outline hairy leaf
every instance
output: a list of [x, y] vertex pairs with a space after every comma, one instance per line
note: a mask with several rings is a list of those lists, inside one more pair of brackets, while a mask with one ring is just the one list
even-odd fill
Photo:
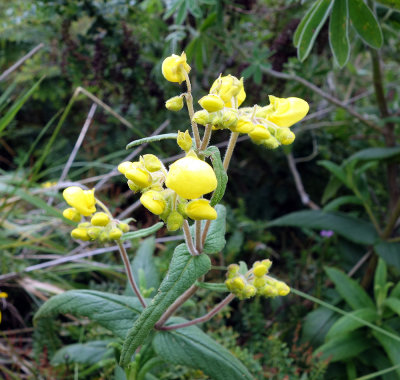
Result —
[[177, 139], [178, 135], [177, 133], [167, 133], [169, 134], [164, 134], [153, 136], [146, 137], [141, 139], [135, 140], [129, 143], [126, 147], [126, 149], [127, 149], [146, 143], [154, 142], [163, 140], [168, 139]]
[[208, 254], [216, 253], [222, 250], [226, 243], [225, 237], [226, 225], [226, 208], [222, 205], [217, 205], [215, 208], [217, 211], [218, 216], [217, 219], [212, 221], [206, 238], [204, 246], [203, 251]]
[[200, 282], [196, 282], [196, 286], [197, 286], [200, 288], [218, 292], [229, 292], [228, 288], [226, 287], [225, 283], [214, 283]]
[[147, 236], [154, 233], [163, 227], [164, 223], [163, 222], [159, 222], [153, 225], [153, 226], [135, 231], [124, 233], [122, 237], [121, 236], [121, 241], [123, 241], [135, 239]]

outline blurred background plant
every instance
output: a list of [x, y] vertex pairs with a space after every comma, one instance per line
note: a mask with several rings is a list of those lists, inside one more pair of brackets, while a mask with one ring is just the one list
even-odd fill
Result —
[[[135, 138], [185, 127], [183, 115], [167, 113], [163, 102], [177, 92], [175, 87], [161, 79], [160, 68], [163, 57], [186, 50], [200, 97], [205, 94], [218, 72], [245, 77], [249, 105], [270, 94], [302, 97], [311, 104], [311, 114], [295, 128], [296, 142], [286, 151], [268, 151], [241, 138], [230, 170], [231, 180], [224, 200], [228, 208], [227, 245], [213, 263], [216, 282], [221, 277], [220, 270], [233, 261], [244, 260], [249, 263], [270, 257], [281, 278], [296, 288], [356, 315], [366, 322], [351, 320], [294, 294], [282, 301], [234, 302], [228, 312], [206, 325], [209, 332], [247, 365], [260, 378], [280, 379], [355, 378], [383, 370], [382, 379], [399, 379], [399, 292], [400, 256], [399, 217], [400, 209], [398, 176], [400, 103], [398, 82], [400, 25], [399, 5], [395, 1], [257, 0], [252, 1], [190, 0], [148, 0], [139, 2], [126, 0], [34, 1], [0, 1], [0, 170], [0, 251], [0, 289], [9, 295], [1, 300], [0, 372], [7, 378], [111, 378], [123, 378], [116, 368], [109, 333], [103, 328], [72, 316], [37, 327], [33, 335], [32, 316], [44, 300], [65, 290], [80, 288], [124, 293], [125, 277], [114, 248], [72, 243], [58, 205], [62, 202], [59, 190], [78, 180], [97, 189], [120, 217], [135, 217], [138, 228], [155, 224], [153, 216], [138, 206], [114, 169], [128, 154], [124, 145]], [[135, 263], [137, 268], [150, 268], [150, 275], [142, 276], [141, 287], [158, 288], [157, 276], [166, 272], [169, 259], [176, 244], [164, 229], [159, 231], [153, 245], [142, 242], [139, 247], [155, 253], [150, 263]], [[205, 378], [199, 371], [157, 363], [145, 377], [186, 379]], [[145, 152], [162, 155], [168, 163], [175, 151], [173, 142], [148, 145]], [[204, 290], [196, 304], [186, 305], [187, 317], [205, 312], [211, 293]], [[380, 326], [396, 338], [381, 335], [364, 323]], [[138, 243], [132, 240], [131, 257], [141, 257]], [[217, 142], [223, 147], [228, 137], [221, 132]]]

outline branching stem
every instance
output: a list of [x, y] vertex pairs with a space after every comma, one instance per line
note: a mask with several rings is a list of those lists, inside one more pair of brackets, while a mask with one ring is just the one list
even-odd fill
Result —
[[192, 256], [195, 256], [199, 254], [193, 244], [193, 241], [191, 233], [189, 227], [188, 221], [185, 219], [183, 223], [183, 229], [185, 240], [185, 242]]

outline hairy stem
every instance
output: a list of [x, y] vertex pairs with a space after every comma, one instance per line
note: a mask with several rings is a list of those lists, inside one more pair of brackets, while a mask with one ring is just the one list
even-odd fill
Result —
[[205, 131], [202, 142], [200, 148], [201, 151], [206, 149], [209, 143], [212, 131], [212, 126], [211, 124], [207, 124], [205, 130]]
[[194, 137], [195, 138], [196, 148], [199, 149], [200, 147], [200, 136], [198, 128], [197, 123], [193, 121], [194, 111], [193, 104], [193, 100], [191, 88], [191, 83], [187, 72], [183, 68], [182, 72], [184, 73], [187, 87], [187, 92], [185, 95], [186, 102], [190, 118], [192, 128]]
[[197, 252], [201, 253], [202, 249], [202, 246], [201, 241], [202, 241], [201, 234], [202, 236], [201, 227], [201, 220], [196, 220], [195, 223], [195, 236], [196, 248]]
[[195, 256], [199, 254], [193, 244], [193, 241], [189, 227], [188, 221], [185, 219], [183, 223], [183, 229], [185, 240], [185, 242], [192, 256]]
[[130, 284], [132, 288], [132, 289], [138, 298], [143, 307], [146, 308], [146, 304], [144, 299], [134, 279], [129, 260], [127, 253], [124, 246], [123, 245], [120, 241], [117, 241], [117, 243], [125, 268], [128, 278]]
[[223, 166], [226, 172], [228, 168], [230, 163], [230, 162], [239, 134], [238, 132], [232, 132], [230, 138], [228, 145], [223, 162]]
[[162, 330], [173, 330], [186, 327], [197, 324], [206, 322], [212, 318], [215, 315], [224, 307], [228, 305], [235, 297], [235, 295], [231, 293], [224, 299], [218, 304], [209, 312], [203, 316], [190, 321], [184, 323], [167, 326], [163, 326], [159, 328]]

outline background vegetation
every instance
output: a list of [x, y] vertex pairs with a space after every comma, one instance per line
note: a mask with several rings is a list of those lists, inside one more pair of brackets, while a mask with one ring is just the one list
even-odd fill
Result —
[[[248, 103], [267, 104], [267, 95], [304, 97], [310, 104], [310, 115], [294, 127], [297, 138], [291, 149], [268, 151], [242, 138], [230, 168], [230, 182], [223, 202], [228, 207], [227, 246], [213, 261], [215, 281], [221, 281], [226, 264], [243, 260], [249, 263], [269, 257], [273, 260], [276, 274], [294, 288], [293, 294], [282, 299], [233, 302], [228, 310], [202, 327], [245, 363], [257, 378], [280, 379], [400, 378], [400, 265], [398, 143], [400, 112], [399, 67], [400, 13], [396, 1], [354, 1], [347, 15], [339, 12], [345, 0], [325, 1], [274, 0], [234, 1], [211, 0], [131, 1], [123, 0], [35, 1], [0, 1], [0, 205], [0, 290], [9, 296], [1, 299], [0, 371], [6, 379], [123, 378], [115, 367], [109, 333], [95, 324], [69, 316], [32, 328], [32, 316], [41, 304], [52, 295], [71, 289], [105, 290], [123, 294], [125, 290], [124, 270], [112, 246], [104, 247], [72, 241], [59, 211], [63, 205], [60, 190], [76, 181], [95, 188], [119, 216], [136, 218], [136, 227], [149, 227], [157, 220], [137, 204], [121, 177], [112, 171], [132, 152], [124, 149], [129, 141], [156, 133], [186, 129], [187, 117], [166, 112], [164, 101], [177, 93], [177, 87], [163, 80], [160, 70], [163, 57], [184, 50], [192, 67], [195, 96], [206, 94], [217, 73], [244, 76]], [[129, 251], [137, 266], [151, 269], [143, 288], [157, 288], [177, 241], [162, 228], [155, 237], [132, 245]], [[160, 363], [151, 372], [159, 379], [206, 379], [201, 371]], [[186, 306], [187, 317], [201, 314], [219, 296], [205, 290], [199, 293], [198, 302]], [[177, 152], [173, 142], [147, 145], [145, 151], [163, 156], [168, 163]], [[221, 133], [213, 137], [222, 148], [229, 135]], [[34, 48], [32, 56], [13, 69], [9, 68]], [[364, 320], [359, 322], [339, 314], [336, 308]], [[317, 303], [313, 297], [326, 301], [330, 309]]]

